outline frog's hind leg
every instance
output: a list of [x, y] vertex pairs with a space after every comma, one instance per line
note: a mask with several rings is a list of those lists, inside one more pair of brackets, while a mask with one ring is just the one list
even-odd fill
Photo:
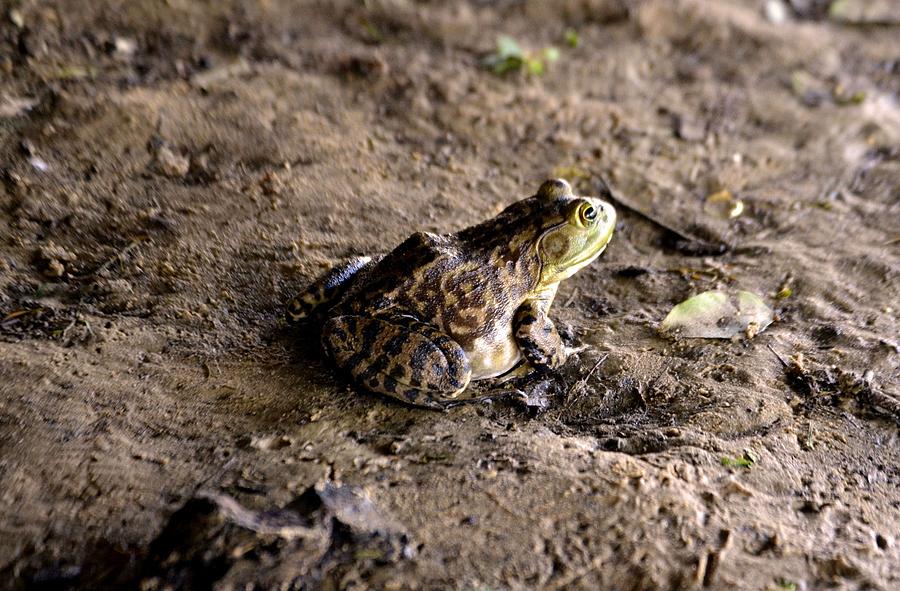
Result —
[[446, 334], [430, 325], [405, 315], [375, 316], [344, 315], [329, 319], [324, 325], [322, 339], [324, 347], [339, 367], [347, 371], [358, 384], [372, 391], [387, 395], [407, 403], [441, 410], [466, 389], [471, 378], [471, 368], [468, 358], [459, 344]]
[[286, 311], [286, 317], [289, 322], [298, 323], [310, 318], [318, 310], [323, 306], [336, 301], [347, 292], [364, 269], [372, 266], [375, 261], [370, 257], [357, 257], [335, 267], [295, 296], [288, 304]]

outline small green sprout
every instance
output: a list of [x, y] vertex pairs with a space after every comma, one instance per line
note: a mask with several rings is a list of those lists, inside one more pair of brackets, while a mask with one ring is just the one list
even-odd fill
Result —
[[793, 289], [789, 286], [783, 286], [776, 294], [776, 299], [785, 299], [791, 297], [793, 294]]
[[754, 455], [750, 451], [746, 450], [738, 458], [732, 458], [724, 456], [720, 459], [723, 466], [731, 468], [751, 468], [757, 461]]
[[495, 74], [502, 75], [513, 71], [524, 70], [533, 75], [540, 75], [544, 73], [547, 64], [557, 61], [560, 55], [559, 50], [554, 47], [548, 47], [536, 53], [523, 51], [515, 40], [507, 36], [498, 37], [496, 52], [487, 57], [484, 61], [484, 65], [492, 70]]
[[866, 93], [860, 90], [848, 95], [846, 93], [843, 88], [839, 88], [834, 91], [835, 102], [840, 106], [859, 105], [866, 101]]
[[776, 579], [776, 585], [781, 589], [788, 591], [797, 591], [798, 587], [796, 583], [783, 578]]
[[569, 47], [574, 48], [578, 48], [580, 41], [579, 35], [575, 30], [570, 29], [565, 32], [564, 37], [566, 43]]

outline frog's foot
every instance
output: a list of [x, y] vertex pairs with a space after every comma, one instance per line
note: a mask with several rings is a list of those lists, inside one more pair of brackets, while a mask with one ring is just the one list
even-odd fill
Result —
[[387, 395], [410, 404], [437, 409], [446, 408], [447, 401], [456, 399], [468, 386], [471, 376], [469, 360], [460, 346], [450, 336], [427, 324], [405, 315], [376, 316], [344, 315], [329, 319], [324, 325], [322, 337], [323, 346], [338, 366], [348, 372], [357, 383], [369, 390]]
[[298, 294], [289, 303], [286, 310], [286, 317], [289, 322], [296, 323], [301, 322], [311, 317], [321, 307], [340, 298], [353, 284], [353, 280], [359, 276], [360, 272], [373, 264], [372, 257], [357, 257], [335, 267]]

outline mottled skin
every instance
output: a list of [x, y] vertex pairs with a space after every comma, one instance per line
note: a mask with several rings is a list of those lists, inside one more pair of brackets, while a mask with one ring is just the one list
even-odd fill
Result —
[[410, 403], [437, 408], [457, 398], [472, 380], [491, 378], [510, 372], [523, 359], [533, 367], [558, 368], [566, 361], [567, 352], [548, 313], [560, 283], [601, 255], [612, 235], [617, 217], [612, 205], [599, 199], [575, 196], [566, 180], [545, 181], [534, 196], [514, 203], [493, 219], [450, 235], [418, 232], [382, 258], [359, 258], [336, 268], [295, 297], [287, 307], [288, 321], [299, 322], [318, 316], [323, 319], [322, 346], [337, 365], [363, 387]]

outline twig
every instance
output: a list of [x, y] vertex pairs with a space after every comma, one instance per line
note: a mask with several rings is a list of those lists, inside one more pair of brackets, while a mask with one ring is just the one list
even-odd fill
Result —
[[865, 400], [871, 408], [880, 414], [891, 417], [894, 421], [900, 424], [900, 401], [892, 396], [882, 393], [870, 388], [865, 397]]
[[324, 537], [324, 533], [321, 529], [312, 528], [302, 524], [298, 516], [287, 511], [280, 511], [276, 513], [259, 513], [246, 509], [232, 497], [222, 494], [206, 491], [198, 493], [197, 497], [207, 499], [217, 504], [221, 512], [231, 521], [237, 525], [263, 535], [274, 535], [289, 540], [300, 538], [312, 539]]
[[579, 289], [580, 288], [576, 287], [575, 288], [570, 296], [563, 305], [563, 307], [567, 307], [572, 304], [579, 294]]
[[124, 248], [97, 268], [91, 275], [100, 275], [111, 266], [122, 259], [126, 255], [136, 248], [139, 245], [149, 238], [145, 235], [137, 238], [130, 243]]
[[79, 315], [77, 313], [71, 321], [62, 332], [60, 336], [60, 341], [64, 346], [68, 346], [69, 342], [67, 339], [67, 335], [70, 330], [75, 326], [79, 319]]
[[607, 353], [598, 359], [598, 360], [584, 378], [576, 382], [569, 390], [566, 395], [565, 403], [568, 404], [572, 395], [576, 389], [584, 387], [589, 379], [598, 368], [608, 357], [610, 353]]
[[721, 242], [712, 242], [702, 239], [683, 230], [677, 228], [658, 218], [654, 215], [646, 211], [637, 204], [611, 187], [601, 175], [595, 173], [594, 177], [598, 180], [597, 184], [601, 193], [610, 198], [623, 208], [630, 211], [657, 226], [671, 233], [686, 242], [698, 244], [702, 250], [707, 251], [711, 254], [723, 254], [729, 250], [729, 246]]
[[525, 515], [513, 510], [504, 503], [498, 496], [488, 489], [481, 489], [481, 492], [497, 505], [502, 510], [511, 516], [517, 519], [521, 522], [527, 519]]
[[4, 324], [21, 316], [27, 315], [33, 313], [42, 311], [42, 308], [34, 308], [32, 309], [22, 309], [14, 311], [8, 314], [1, 319], [0, 320], [0, 324]]
[[771, 345], [767, 343], [766, 345], [769, 349], [776, 357], [779, 361], [785, 368], [789, 368], [790, 366], [784, 359]]

